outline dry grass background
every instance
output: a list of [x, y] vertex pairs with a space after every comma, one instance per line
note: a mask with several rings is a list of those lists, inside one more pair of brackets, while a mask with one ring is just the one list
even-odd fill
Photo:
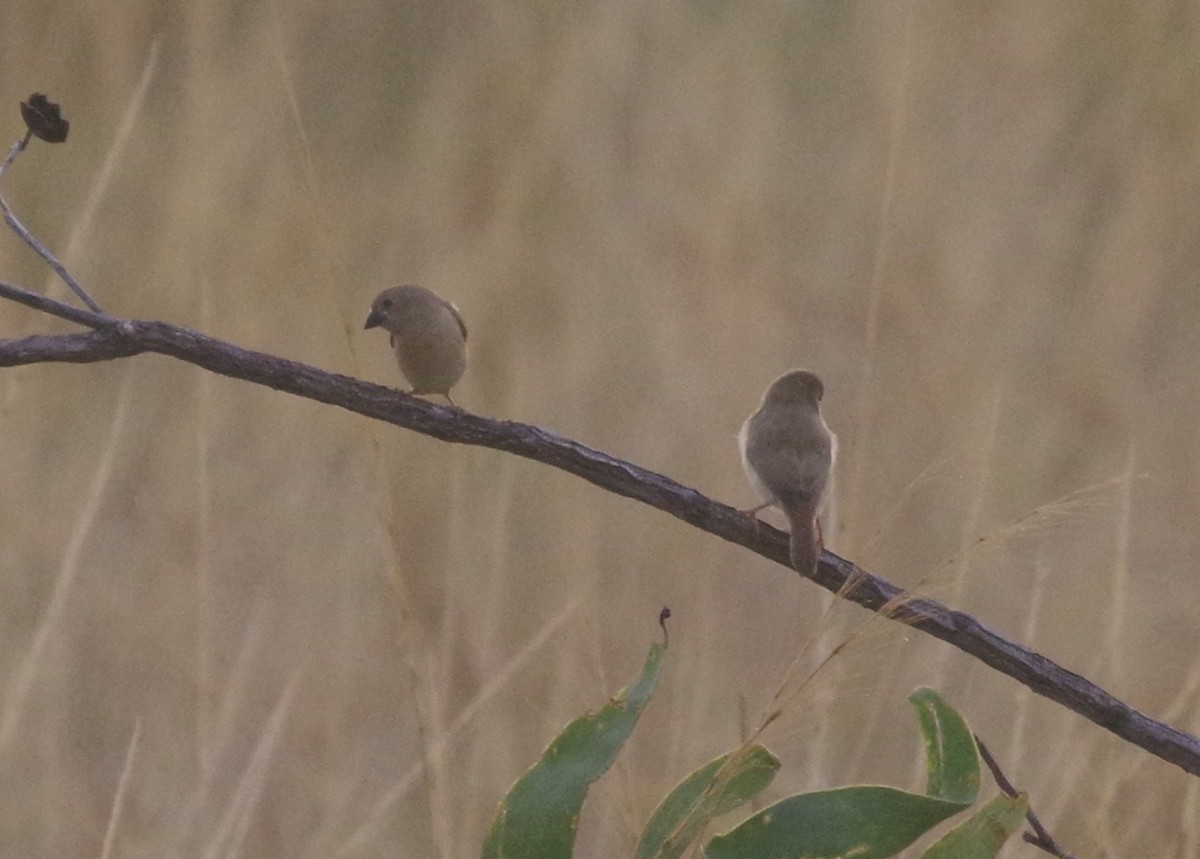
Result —
[[[947, 600], [1183, 728], [1196, 727], [1200, 422], [1200, 8], [1194, 3], [459, 3], [73, 4], [5, 0], [0, 45], [6, 136], [18, 137], [17, 101], [38, 89], [62, 103], [73, 127], [67, 146], [34, 145], [6, 178], [7, 198], [112, 313], [186, 323], [237, 343], [390, 384], [399, 382], [381, 334], [360, 330], [371, 297], [387, 284], [419, 281], [458, 302], [472, 330], [473, 363], [457, 396], [472, 411], [541, 424], [740, 505], [751, 503], [733, 444], [738, 426], [779, 371], [807, 365], [827, 379], [826, 415], [843, 442], [830, 547], [893, 580]], [[934, 684], [965, 712], [1061, 840], [1082, 856], [1200, 856], [1197, 782], [924, 636], [875, 622], [807, 685], [798, 680], [867, 616], [760, 559], [548, 468], [490, 451], [452, 447], [156, 356], [102, 365], [24, 367], [0, 375], [0, 854], [7, 856], [463, 856], [477, 853], [497, 799], [560, 727], [635, 676], [664, 603], [676, 612], [664, 680], [632, 743], [585, 810], [579, 856], [623, 855], [656, 801], [683, 774], [740, 741], [787, 678], [795, 695], [766, 740], [785, 762], [771, 795], [865, 780], [919, 787], [918, 745], [905, 694]], [[63, 294], [31, 253], [3, 231], [0, 276]], [[1, 305], [0, 337], [69, 327], [19, 307]]]

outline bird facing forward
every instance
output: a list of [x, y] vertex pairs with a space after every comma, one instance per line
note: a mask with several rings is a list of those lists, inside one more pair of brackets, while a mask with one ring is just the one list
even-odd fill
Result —
[[375, 298], [363, 329], [381, 327], [390, 333], [390, 341], [402, 374], [412, 386], [410, 393], [415, 395], [440, 394], [453, 404], [449, 392], [462, 376], [466, 366], [466, 327], [458, 310], [453, 304], [425, 288], [413, 285], [403, 285], [386, 289]]
[[739, 434], [739, 443], [744, 467], [749, 481], [764, 503], [750, 513], [768, 506], [779, 506], [790, 524], [790, 557], [793, 567], [804, 576], [815, 572], [820, 548], [819, 529], [816, 518], [827, 499], [831, 471], [836, 455], [836, 438], [824, 423], [819, 407], [824, 391], [823, 382], [814, 374], [805, 370], [792, 370], [780, 376], [766, 389], [759, 407], [744, 423]]

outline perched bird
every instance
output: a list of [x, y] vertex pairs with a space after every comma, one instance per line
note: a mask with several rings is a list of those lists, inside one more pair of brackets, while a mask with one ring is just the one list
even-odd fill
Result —
[[805, 370], [792, 370], [778, 377], [766, 390], [759, 408], [744, 423], [739, 434], [739, 443], [744, 467], [750, 483], [765, 503], [748, 512], [752, 515], [767, 506], [778, 506], [788, 519], [791, 531], [790, 556], [793, 567], [802, 574], [811, 575], [816, 568], [820, 546], [819, 525], [815, 520], [827, 499], [831, 471], [836, 455], [836, 438], [824, 423], [819, 407], [824, 391], [823, 382], [814, 374]]
[[427, 289], [414, 285], [402, 285], [383, 290], [374, 301], [363, 329], [381, 327], [390, 332], [390, 341], [402, 374], [412, 386], [413, 395], [441, 394], [453, 405], [449, 392], [462, 376], [466, 365], [466, 327], [458, 310], [454, 305]]

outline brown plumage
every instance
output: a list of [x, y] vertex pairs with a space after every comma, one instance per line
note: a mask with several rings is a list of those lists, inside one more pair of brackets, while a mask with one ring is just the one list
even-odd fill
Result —
[[458, 310], [454, 305], [427, 289], [413, 285], [403, 285], [387, 289], [380, 293], [373, 303], [364, 328], [382, 327], [390, 333], [390, 341], [402, 374], [412, 386], [412, 395], [440, 394], [453, 404], [449, 392], [462, 376], [466, 366], [466, 327]]
[[744, 423], [739, 434], [739, 443], [744, 467], [749, 480], [764, 502], [757, 510], [767, 506], [778, 506], [788, 519], [791, 531], [790, 556], [794, 568], [806, 576], [815, 572], [821, 546], [816, 518], [827, 499], [831, 471], [836, 455], [836, 437], [830, 432], [821, 415], [819, 405], [825, 391], [821, 379], [807, 370], [792, 370], [777, 378], [766, 390], [759, 408]]

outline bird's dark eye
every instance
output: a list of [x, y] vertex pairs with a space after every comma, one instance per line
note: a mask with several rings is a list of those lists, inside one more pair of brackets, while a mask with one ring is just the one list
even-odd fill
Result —
[[381, 301], [381, 308], [386, 310], [391, 308], [393, 302], [391, 298]]

